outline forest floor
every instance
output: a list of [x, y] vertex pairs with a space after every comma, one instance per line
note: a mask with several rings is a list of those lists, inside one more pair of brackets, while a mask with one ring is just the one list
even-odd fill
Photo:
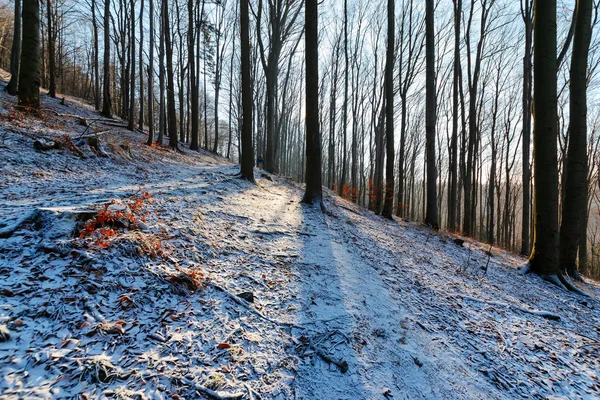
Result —
[[[522, 398], [591, 399], [600, 397], [600, 286], [590, 281], [580, 287], [593, 295], [589, 298], [566, 292], [534, 276], [519, 273], [524, 259], [470, 240], [459, 246], [450, 234], [433, 232], [418, 224], [383, 219], [326, 191], [326, 213], [300, 204], [302, 188], [284, 178], [258, 173], [257, 186], [236, 179], [237, 166], [217, 156], [184, 150], [181, 154], [143, 144], [146, 136], [117, 127], [119, 121], [99, 121], [90, 129], [81, 124], [98, 118], [91, 107], [67, 96], [64, 103], [44, 96], [41, 116], [24, 116], [13, 109], [16, 98], [0, 93], [0, 398], [237, 399], [509, 399]], [[63, 150], [34, 151], [34, 141], [40, 138], [65, 142]], [[100, 130], [103, 156], [79, 138]], [[67, 135], [82, 153], [73, 149], [63, 135]]]

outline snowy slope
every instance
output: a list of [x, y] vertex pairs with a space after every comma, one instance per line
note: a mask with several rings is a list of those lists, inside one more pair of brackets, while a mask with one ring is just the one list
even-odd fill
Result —
[[[237, 166], [208, 154], [187, 152], [179, 154], [141, 144], [145, 137], [113, 126], [98, 124], [109, 158], [97, 157], [83, 144], [84, 159], [68, 150], [33, 151], [34, 138], [70, 135], [75, 143], [86, 130], [73, 115], [96, 118], [91, 108], [69, 98], [66, 106], [45, 97], [43, 117], [14, 118], [11, 107], [14, 99], [2, 93], [0, 97], [0, 225], [0, 292], [0, 325], [9, 331], [10, 339], [0, 333], [0, 398], [113, 398], [378, 399], [507, 399], [522, 398], [591, 399], [600, 397], [600, 288], [591, 282], [582, 287], [596, 296], [590, 299], [566, 293], [536, 277], [519, 275], [518, 268], [525, 260], [495, 249], [468, 240], [462, 248], [448, 234], [431, 232], [419, 225], [387, 221], [327, 193], [325, 214], [300, 204], [301, 188], [280, 177], [259, 177], [257, 187], [233, 178]], [[83, 223], [107, 205], [116, 210], [128, 204], [131, 196], [147, 192], [151, 198], [143, 200], [143, 221], [116, 227], [106, 249], [77, 234]], [[237, 296], [252, 293], [253, 304]], [[121, 150], [120, 144], [130, 145], [131, 155]]]

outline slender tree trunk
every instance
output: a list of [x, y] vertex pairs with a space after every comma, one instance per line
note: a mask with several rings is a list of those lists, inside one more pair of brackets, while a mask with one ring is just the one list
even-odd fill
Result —
[[459, 106], [459, 80], [461, 56], [460, 49], [461, 22], [462, 14], [462, 0], [454, 0], [454, 57], [453, 94], [452, 98], [453, 100], [452, 131], [450, 151], [450, 182], [448, 206], [448, 229], [452, 231], [456, 230], [459, 223], [457, 220], [457, 205], [458, 179], [458, 169], [457, 165], [458, 149], [458, 128], [459, 124], [458, 120]]
[[99, 66], [99, 43], [98, 24], [96, 14], [96, 0], [92, 0], [91, 4], [92, 12], [93, 37], [94, 45], [93, 69], [94, 77], [94, 103], [96, 111], [100, 110], [100, 89]]
[[128, 130], [133, 131], [135, 127], [135, 90], [136, 76], [135, 74], [136, 68], [135, 64], [136, 60], [136, 54], [135, 50], [136, 46], [135, 15], [135, 0], [130, 0], [130, 14], [131, 12], [130, 19], [131, 20], [130, 27], [130, 47], [129, 51], [130, 57], [130, 92], [128, 120]]
[[435, 158], [436, 150], [436, 108], [437, 110], [435, 75], [435, 48], [434, 15], [434, 0], [426, 0], [426, 145], [427, 167], [427, 191], [425, 223], [435, 229], [439, 228], [437, 204], [437, 185], [436, 157]]
[[207, 74], [206, 61], [207, 55], [205, 52], [203, 62], [204, 62], [203, 85], [203, 106], [204, 116], [203, 114], [204, 122], [204, 149], [208, 151], [209, 150], [208, 131], [208, 120], [207, 105], [208, 101], [207, 96], [207, 87], [206, 78]]
[[160, 98], [159, 113], [159, 133], [157, 142], [161, 145], [163, 144], [164, 136], [166, 132], [166, 107], [165, 84], [165, 37], [163, 7], [164, 9], [164, 0], [162, 0], [160, 16], [160, 31], [159, 38], [160, 42], [159, 47], [159, 94]]
[[241, 163], [241, 177], [251, 182], [254, 182], [254, 154], [252, 132], [252, 106], [253, 108], [251, 75], [250, 52], [249, 23], [249, 0], [241, 0], [240, 5], [240, 27], [241, 49], [241, 76], [243, 117], [242, 124], [242, 146]]
[[525, 25], [525, 52], [523, 60], [523, 131], [522, 154], [522, 184], [523, 190], [522, 223], [521, 232], [522, 238], [520, 254], [524, 255], [529, 254], [531, 250], [530, 241], [530, 199], [531, 195], [530, 190], [531, 173], [530, 168], [530, 149], [531, 127], [532, 83], [532, 59], [533, 23], [533, 0], [521, 0], [522, 17]]
[[196, 151], [200, 149], [199, 140], [199, 90], [195, 66], [196, 66], [196, 58], [195, 49], [196, 45], [195, 40], [195, 36], [194, 0], [188, 0], [188, 62], [189, 76], [191, 88], [191, 138], [190, 149]]
[[592, 0], [578, 0], [576, 20], [570, 74], [570, 100], [569, 137], [566, 172], [566, 179], [564, 185], [564, 198], [562, 206], [562, 222], [560, 230], [560, 266], [569, 276], [577, 276], [577, 258], [582, 210], [587, 206], [587, 193], [588, 187], [587, 178], [588, 170], [587, 147], [587, 106], [588, 56], [592, 32], [591, 26], [592, 10]]
[[20, 107], [38, 109], [40, 104], [40, 63], [41, 59], [40, 54], [40, 17], [39, 0], [23, 0], [22, 7], [22, 19], [23, 28], [22, 47], [19, 78], [18, 103]]
[[149, 33], [150, 37], [149, 42], [149, 54], [148, 77], [148, 112], [149, 130], [147, 144], [152, 146], [154, 139], [154, 48], [155, 44], [154, 35], [154, 0], [149, 0], [149, 26], [150, 31]]
[[170, 28], [169, 7], [169, 0], [163, 0], [163, 21], [165, 41], [166, 64], [167, 80], [167, 115], [168, 121], [169, 147], [174, 150], [178, 150], [177, 120], [175, 102], [174, 82], [173, 61], [173, 53], [171, 32]]
[[339, 59], [339, 39], [336, 43], [332, 58], [333, 66], [332, 65], [333, 71], [330, 96], [330, 116], [329, 127], [328, 160], [329, 164], [328, 169], [329, 174], [328, 183], [331, 190], [334, 190], [335, 182], [335, 170], [336, 166], [335, 159], [335, 140], [336, 118], [337, 90], [338, 85]]
[[388, 39], [387, 46], [385, 78], [386, 92], [386, 147], [387, 155], [385, 193], [385, 197], [382, 216], [393, 220], [394, 186], [394, 162], [395, 158], [394, 153], [394, 87], [393, 83], [394, 61], [395, 33], [395, 9], [394, 0], [388, 0], [387, 3], [388, 33], [387, 31]]
[[305, 29], [306, 81], [306, 190], [302, 202], [309, 204], [318, 204], [323, 209], [321, 174], [322, 170], [321, 165], [321, 138], [319, 128], [319, 99], [318, 56], [318, 0], [305, 0]]
[[48, 41], [48, 52], [49, 66], [48, 70], [49, 74], [49, 91], [48, 95], [53, 98], [57, 97], [56, 96], [56, 60], [55, 62], [56, 54], [56, 37], [55, 32], [56, 28], [53, 25], [53, 13], [52, 0], [46, 0], [47, 8], [47, 19]]
[[586, 192], [586, 205], [581, 211], [581, 219], [579, 227], [580, 231], [579, 234], [579, 242], [578, 257], [579, 269], [582, 275], [587, 275], [588, 273], [587, 242], [587, 232], [588, 224], [589, 208], [590, 210], [589, 203], [588, 192]]
[[342, 128], [343, 134], [342, 159], [342, 165], [338, 190], [338, 194], [342, 197], [344, 190], [344, 186], [346, 185], [347, 157], [347, 123], [348, 119], [349, 77], [349, 63], [348, 40], [348, 5], [347, 0], [344, 0], [344, 55], [345, 59], [344, 80], [344, 93], [343, 116]]
[[22, 23], [21, 0], [15, 0], [14, 17], [14, 23], [13, 42], [11, 48], [10, 68], [11, 78], [6, 87], [6, 91], [11, 95], [17, 95], [18, 91], [19, 74], [21, 54], [21, 25]]
[[109, 118], [112, 117], [111, 88], [110, 65], [111, 60], [110, 47], [110, 0], [104, 0], [104, 42], [103, 79], [103, 102], [102, 115]]
[[144, 74], [143, 49], [144, 45], [144, 31], [143, 26], [144, 4], [144, 0], [141, 0], [140, 9], [140, 19], [139, 23], [140, 27], [139, 31], [140, 33], [139, 58], [138, 60], [139, 64], [139, 110], [139, 130], [143, 131], [144, 123], [144, 81], [145, 83]]

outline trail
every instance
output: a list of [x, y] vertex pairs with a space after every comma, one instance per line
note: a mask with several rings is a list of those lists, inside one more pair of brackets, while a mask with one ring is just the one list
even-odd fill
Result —
[[[0, 125], [2, 166], [0, 172], [0, 232], [7, 232], [0, 242], [0, 327], [9, 331], [10, 337], [0, 336], [0, 399], [29, 398], [119, 398], [130, 399], [205, 398], [211, 390], [250, 399], [503, 399], [530, 398], [593, 399], [599, 397], [600, 287], [589, 281], [583, 288], [594, 295], [589, 299], [565, 292], [534, 276], [519, 275], [524, 259], [468, 239], [462, 247], [455, 244], [451, 235], [430, 231], [420, 224], [386, 220], [325, 191], [326, 214], [300, 203], [302, 188], [284, 177], [264, 175], [257, 169], [258, 185], [235, 179], [237, 165], [205, 152], [176, 152], [144, 146], [144, 135], [119, 130], [103, 136], [111, 157], [101, 159], [82, 146], [87, 158], [80, 158], [66, 151], [34, 152], [32, 135], [77, 137], [83, 128], [74, 121], [48, 124], [48, 120], [26, 119]], [[139, 191], [151, 195], [144, 207], [147, 217], [140, 226], [117, 229], [105, 249], [78, 235], [76, 212], [86, 211], [89, 216], [111, 204], [122, 204]], [[540, 311], [560, 316], [560, 321], [545, 319]], [[125, 142], [131, 149], [131, 156], [117, 150]], [[8, 102], [0, 92], [0, 115]], [[78, 104], [79, 113], [93, 115], [93, 111]], [[26, 136], [8, 129], [16, 123]], [[45, 97], [48, 106], [61, 107]]]

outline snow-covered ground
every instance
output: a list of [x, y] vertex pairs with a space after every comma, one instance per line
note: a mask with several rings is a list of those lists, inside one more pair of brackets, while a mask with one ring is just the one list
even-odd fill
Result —
[[[326, 192], [327, 214], [300, 204], [301, 188], [281, 177], [260, 175], [256, 186], [234, 178], [237, 166], [206, 153], [176, 153], [143, 145], [144, 135], [99, 123], [108, 158], [98, 157], [83, 143], [85, 159], [68, 150], [33, 151], [34, 138], [69, 135], [75, 140], [89, 131], [74, 116], [97, 118], [90, 108], [70, 98], [65, 103], [44, 97], [44, 116], [20, 118], [12, 114], [13, 97], [0, 94], [0, 242], [0, 398], [134, 398], [350, 399], [513, 399], [517, 398], [592, 399], [600, 397], [600, 288], [591, 281], [581, 287], [594, 295], [591, 299], [564, 292], [534, 276], [519, 274], [523, 259], [469, 240], [459, 247], [448, 234], [432, 232], [419, 225], [382, 219]], [[83, 223], [108, 205], [110, 210], [126, 210], [132, 195], [142, 199], [137, 222], [113, 227], [116, 234], [99, 242], [78, 235]], [[122, 150], [122, 143], [130, 146], [131, 154]]]

